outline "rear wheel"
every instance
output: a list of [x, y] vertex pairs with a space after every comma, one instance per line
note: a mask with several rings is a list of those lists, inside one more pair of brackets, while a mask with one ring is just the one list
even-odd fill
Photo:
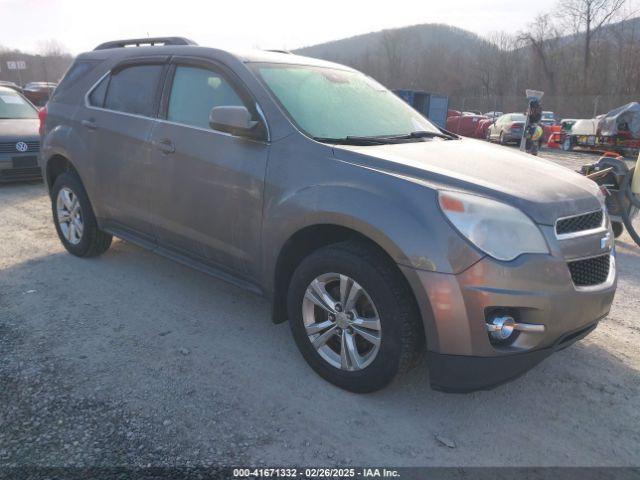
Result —
[[68, 252], [79, 257], [89, 257], [101, 255], [109, 248], [113, 237], [99, 229], [88, 197], [82, 183], [77, 175], [71, 172], [65, 172], [57, 177], [52, 190], [52, 207], [54, 223], [59, 237], [63, 245]]
[[565, 137], [562, 144], [562, 150], [565, 151], [571, 151], [573, 150], [573, 146], [572, 141], [570, 136], [565, 136]]
[[505, 145], [504, 134], [505, 133], [501, 132], [500, 131], [499, 140], [500, 145]]
[[365, 244], [348, 242], [322, 248], [303, 260], [294, 273], [288, 293], [288, 310], [291, 329], [298, 348], [309, 365], [323, 378], [344, 389], [360, 393], [375, 391], [387, 385], [399, 371], [409, 367], [422, 347], [424, 337], [413, 297], [400, 273], [382, 254]]

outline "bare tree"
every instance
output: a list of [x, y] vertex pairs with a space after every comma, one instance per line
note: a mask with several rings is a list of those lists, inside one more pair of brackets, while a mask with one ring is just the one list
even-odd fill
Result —
[[530, 47], [543, 73], [548, 86], [549, 94], [554, 95], [557, 93], [557, 86], [556, 75], [558, 70], [557, 66], [559, 41], [561, 37], [559, 31], [550, 14], [539, 14], [529, 26], [528, 30], [519, 34], [518, 40], [526, 46]]
[[50, 39], [44, 41], [38, 42], [38, 51], [42, 56], [49, 57], [60, 57], [69, 55], [68, 51], [60, 41], [54, 39]]
[[562, 12], [570, 21], [576, 33], [580, 33], [583, 38], [583, 86], [586, 90], [590, 66], [592, 43], [595, 37], [603, 27], [613, 21], [625, 5], [627, 0], [560, 0], [560, 7]]

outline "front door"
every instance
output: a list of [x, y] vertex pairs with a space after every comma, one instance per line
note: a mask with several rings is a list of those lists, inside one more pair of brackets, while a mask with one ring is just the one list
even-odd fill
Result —
[[210, 110], [216, 106], [245, 106], [255, 114], [255, 104], [232, 76], [220, 67], [199, 61], [174, 59], [163, 94], [164, 118], [157, 122], [150, 137], [153, 148], [154, 221], [159, 245], [203, 260], [238, 276], [251, 278], [257, 271], [259, 256], [264, 180], [269, 147], [267, 142], [251, 140], [212, 130], [208, 122]]

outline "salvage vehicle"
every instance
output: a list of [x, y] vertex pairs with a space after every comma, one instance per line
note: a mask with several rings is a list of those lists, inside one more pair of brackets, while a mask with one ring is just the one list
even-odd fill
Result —
[[475, 114], [470, 112], [462, 112], [462, 115], [448, 117], [446, 123], [446, 130], [467, 137], [475, 138], [478, 126], [482, 121], [487, 119], [484, 116]]
[[38, 165], [38, 154], [40, 145], [38, 111], [27, 99], [14, 89], [8, 87], [0, 86], [0, 182], [27, 180], [37, 180], [41, 178], [41, 171]]
[[616, 266], [610, 226], [598, 185], [577, 173], [532, 156], [442, 131], [375, 80], [346, 66], [285, 53], [254, 51], [238, 53], [197, 46], [182, 37], [110, 41], [78, 56], [43, 113], [41, 165], [50, 194], [54, 224], [64, 248], [77, 257], [95, 257], [108, 251], [113, 235], [270, 298], [274, 323], [288, 322], [301, 355], [316, 372], [331, 383], [356, 393], [381, 389], [426, 351], [431, 385], [438, 389], [459, 392], [491, 387], [517, 377], [554, 352], [589, 334], [609, 311], [616, 287]]
[[509, 113], [500, 117], [492, 124], [487, 128], [486, 135], [486, 140], [491, 141], [497, 140], [501, 145], [505, 145], [509, 143], [518, 143], [522, 140], [523, 130], [526, 120], [526, 115], [519, 113]]
[[45, 105], [56, 88], [57, 84], [53, 82], [30, 82], [25, 85], [23, 91], [24, 95], [35, 105], [40, 107]]

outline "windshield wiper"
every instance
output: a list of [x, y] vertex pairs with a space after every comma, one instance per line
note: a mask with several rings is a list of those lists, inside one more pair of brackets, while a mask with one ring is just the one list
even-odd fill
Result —
[[427, 138], [441, 138], [449, 140], [457, 139], [460, 137], [450, 132], [443, 131], [441, 132], [431, 131], [415, 131], [408, 134], [402, 135], [367, 136], [348, 136], [341, 138], [313, 137], [318, 142], [351, 145], [378, 145], [400, 143], [404, 140]]
[[348, 145], [381, 145], [395, 142], [389, 138], [371, 137], [348, 136], [341, 138], [319, 137], [312, 137], [317, 141], [323, 143], [328, 143]]
[[441, 138], [449, 140], [458, 139], [458, 136], [449, 132], [443, 131], [444, 132], [426, 131], [415, 131], [405, 135], [401, 135], [389, 137], [387, 138], [396, 139], [402, 139], [425, 138]]

